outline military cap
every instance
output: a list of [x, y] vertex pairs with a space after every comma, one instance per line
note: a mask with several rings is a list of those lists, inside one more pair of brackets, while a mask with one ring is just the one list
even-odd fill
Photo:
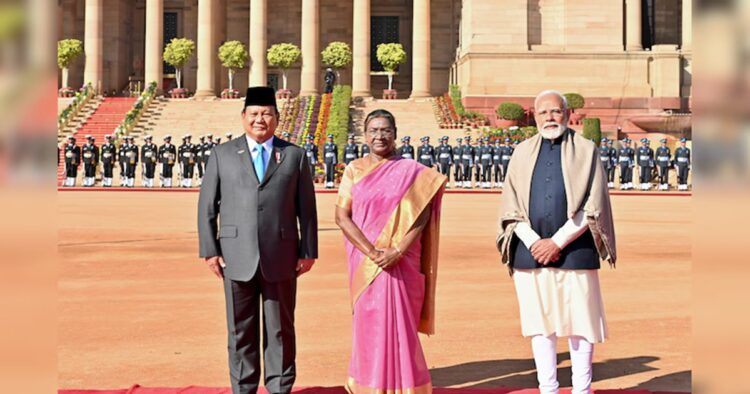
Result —
[[333, 138], [334, 137], [333, 134], [329, 134], [328, 133], [327, 138]]
[[468, 141], [471, 140], [471, 137], [469, 136], [466, 136], [465, 135], [464, 140]]
[[310, 134], [308, 134], [306, 138], [308, 139], [306, 140], [310, 140], [314, 139], [314, 136]]
[[601, 137], [601, 142], [606, 142], [609, 140], [605, 137], [603, 137], [602, 139]]
[[663, 138], [659, 141], [662, 143], [667, 143], [667, 139], [665, 138]]
[[410, 141], [410, 136], [406, 136], [405, 135], [404, 140], [409, 141]]
[[458, 142], [461, 142], [463, 140], [461, 139], [463, 138], [460, 137], [456, 138], [457, 143]]
[[173, 137], [170, 135], [165, 135], [163, 139], [165, 140], [170, 139]]
[[687, 139], [685, 137], [681, 137], [683, 138], [680, 138], [680, 142], [687, 142]]
[[511, 142], [511, 138], [507, 137], [503, 140], [506, 142]]

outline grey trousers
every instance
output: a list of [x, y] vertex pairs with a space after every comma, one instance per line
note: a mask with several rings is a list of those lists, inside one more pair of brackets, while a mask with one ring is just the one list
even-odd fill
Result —
[[294, 321], [294, 314], [296, 299], [296, 278], [288, 281], [272, 283], [265, 281], [259, 270], [249, 282], [234, 281], [225, 277], [224, 283], [227, 317], [229, 365], [231, 384], [234, 394], [256, 394], [259, 384], [261, 367], [260, 360], [260, 351], [261, 303], [263, 318], [263, 348], [265, 387], [270, 394], [290, 393], [296, 377], [295, 354], [296, 356]]

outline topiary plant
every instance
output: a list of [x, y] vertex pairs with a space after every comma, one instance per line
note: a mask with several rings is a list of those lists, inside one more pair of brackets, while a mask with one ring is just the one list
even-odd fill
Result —
[[519, 120], [523, 119], [525, 115], [525, 111], [523, 107], [519, 104], [511, 102], [507, 102], [500, 104], [496, 111], [496, 112], [502, 119], [509, 120]]
[[177, 89], [181, 89], [181, 73], [184, 66], [193, 55], [195, 48], [195, 42], [186, 38], [173, 38], [167, 46], [165, 47], [163, 55], [164, 61], [175, 68], [176, 74]]
[[270, 47], [267, 52], [267, 58], [269, 65], [280, 68], [282, 73], [283, 90], [287, 90], [287, 77], [286, 70], [299, 60], [301, 53], [300, 48], [293, 44], [289, 43], [282, 43], [280, 44], [276, 44]]
[[334, 69], [336, 73], [336, 82], [340, 81], [340, 69], [347, 67], [352, 61], [352, 51], [348, 44], [338, 41], [332, 42], [321, 52], [321, 59], [323, 64]]
[[601, 141], [601, 123], [599, 118], [587, 118], [583, 120], [583, 136], [597, 144]]
[[249, 56], [248, 52], [240, 41], [233, 40], [235, 41], [228, 41], [220, 46], [218, 56], [222, 65], [228, 69], [229, 86], [229, 90], [233, 90], [233, 77], [237, 69], [242, 69], [245, 65]]
[[388, 90], [392, 90], [392, 82], [393, 76], [399, 65], [404, 64], [407, 59], [406, 53], [401, 44], [395, 43], [384, 43], [378, 45], [376, 54], [378, 62], [384, 67], [388, 75]]
[[66, 39], [58, 41], [58, 47], [57, 60], [58, 66], [62, 71], [62, 88], [68, 88], [68, 75], [69, 67], [78, 56], [84, 52], [83, 44], [80, 40], [74, 39]]
[[583, 96], [577, 93], [567, 93], [563, 95], [566, 99], [568, 108], [574, 111], [574, 110], [579, 109], [584, 107], [585, 103]]

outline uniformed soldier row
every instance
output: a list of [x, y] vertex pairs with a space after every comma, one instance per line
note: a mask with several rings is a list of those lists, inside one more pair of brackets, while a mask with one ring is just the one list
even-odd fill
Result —
[[633, 181], [633, 170], [637, 164], [639, 171], [639, 190], [652, 190], [652, 180], [656, 179], [658, 186], [658, 190], [669, 190], [669, 172], [672, 167], [677, 171], [678, 190], [688, 190], [688, 176], [691, 165], [691, 154], [690, 149], [686, 147], [686, 138], [680, 139], [680, 146], [675, 151], [673, 156], [667, 145], [667, 139], [660, 139], [661, 146], [655, 152], [650, 146], [650, 141], [645, 138], [641, 139], [641, 145], [636, 152], [631, 146], [632, 139], [626, 138], [622, 141], [622, 145], [618, 150], [613, 147], [614, 141], [606, 138], [602, 138], [599, 152], [601, 161], [608, 175], [608, 185], [610, 189], [614, 187], [615, 172], [618, 167], [620, 171], [620, 190], [630, 190], [634, 188]]
[[[178, 147], [172, 144], [170, 135], [164, 136], [164, 143], [158, 147], [152, 141], [153, 137], [148, 135], [144, 136], [144, 144], [140, 147], [136, 144], [133, 136], [123, 136], [119, 149], [113, 142], [113, 136], [105, 135], [106, 142], [100, 147], [96, 146], [94, 137], [87, 135], [85, 145], [78, 147], [75, 137], [68, 137], [68, 141], [64, 148], [65, 178], [63, 185], [68, 187], [75, 186], [78, 169], [82, 162], [84, 166], [83, 186], [90, 187], [95, 185], [96, 173], [101, 163], [102, 186], [112, 188], [115, 164], [119, 165], [120, 187], [134, 187], [136, 169], [141, 163], [142, 186], [149, 188], [154, 187], [154, 180], [158, 166], [160, 165], [160, 187], [172, 187], [173, 170], [174, 164], [179, 164], [180, 187], [191, 187], [195, 169], [198, 168], [198, 182], [202, 179], [205, 165], [213, 147], [221, 142], [221, 137], [214, 139], [212, 135], [199, 136], [200, 143], [196, 144], [191, 143], [191, 135], [182, 136], [182, 144]], [[233, 136], [227, 132], [227, 140]]]

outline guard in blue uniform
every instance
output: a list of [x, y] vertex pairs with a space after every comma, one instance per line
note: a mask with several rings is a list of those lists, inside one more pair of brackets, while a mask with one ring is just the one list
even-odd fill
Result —
[[197, 182], [199, 186], [202, 181], [203, 176], [204, 172], [204, 166], [207, 162], [203, 156], [203, 147], [205, 143], [205, 135], [200, 135], [198, 143], [194, 144], [195, 165], [198, 171], [198, 177]]
[[314, 139], [313, 135], [307, 134], [307, 142], [303, 145], [303, 149], [305, 150], [308, 161], [310, 167], [311, 175], [312, 179], [315, 179], [316, 174], [315, 173], [315, 169], [317, 165], [318, 161], [318, 147], [313, 143]]
[[462, 177], [463, 180], [462, 187], [468, 189], [472, 188], [472, 168], [474, 165], [475, 155], [475, 151], [471, 144], [471, 136], [464, 136], [464, 144], [461, 150], [461, 164], [463, 172]]
[[93, 187], [95, 183], [96, 171], [99, 161], [99, 149], [95, 144], [95, 138], [90, 135], [86, 136], [87, 143], [82, 146], [81, 150], [83, 158], [84, 168], [84, 173], [83, 186], [88, 187]]
[[344, 163], [347, 165], [352, 161], [359, 158], [359, 148], [354, 142], [354, 135], [349, 135], [347, 139], [347, 144], [344, 148]]
[[101, 158], [103, 174], [102, 175], [102, 186], [107, 187], [111, 187], [113, 178], [113, 169], [117, 154], [116, 146], [112, 142], [112, 135], [105, 135], [106, 142], [102, 145], [101, 150]]
[[633, 168], [635, 165], [635, 151], [630, 146], [631, 140], [628, 138], [624, 138], [622, 147], [618, 150], [618, 161], [620, 168], [620, 190], [631, 190], [633, 187], [632, 179], [633, 175]]
[[181, 187], [186, 188], [192, 187], [192, 179], [194, 174], [195, 158], [195, 150], [193, 145], [191, 142], [191, 135], [183, 135], [183, 143], [178, 148], [178, 154], [181, 167]]
[[678, 180], [678, 190], [688, 190], [688, 178], [691, 167], [691, 150], [686, 146], [687, 138], [680, 138], [680, 146], [675, 151], [674, 159]]
[[360, 150], [360, 154], [362, 158], [363, 158], [369, 155], [370, 153], [370, 149], [369, 145], [365, 142], [366, 143], [363, 143]]
[[463, 177], [463, 171], [461, 161], [462, 161], [461, 157], [463, 148], [462, 141], [464, 140], [460, 137], [456, 139], [456, 146], [452, 149], [453, 153], [453, 158], [452, 162], [454, 167], [454, 183], [455, 187], [460, 188], [463, 186], [462, 175]]
[[493, 148], [489, 144], [489, 140], [486, 136], [480, 140], [479, 155], [478, 153], [481, 171], [481, 187], [484, 189], [491, 189], [492, 170], [493, 160], [492, 161]]
[[[610, 154], [610, 149], [608, 145], [608, 139], [605, 137], [600, 140], [600, 146], [599, 150], [600, 160], [605, 172], [605, 173], [609, 174], [610, 168], [612, 164]], [[612, 185], [608, 185], [609, 188], [612, 188]]]
[[290, 133], [286, 132], [283, 132], [282, 135], [282, 139], [290, 142], [290, 137], [291, 137]]
[[474, 141], [472, 146], [474, 155], [474, 169], [473, 167], [475, 185], [482, 188], [481, 179], [481, 172], [482, 174], [480, 155], [480, 150], [483, 140], [481, 137]]
[[152, 138], [149, 134], [144, 137], [145, 144], [141, 148], [142, 176], [142, 183], [144, 187], [152, 188], [154, 185], [153, 181], [155, 176], [158, 154], [158, 147], [152, 143]]
[[667, 138], [660, 139], [661, 146], [657, 149], [655, 154], [656, 158], [656, 162], [658, 170], [659, 182], [659, 190], [669, 191], [669, 170], [672, 164], [671, 151], [667, 145]]
[[67, 143], [64, 148], [65, 164], [65, 169], [66, 177], [63, 186], [70, 187], [76, 186], [75, 185], [78, 167], [81, 161], [81, 149], [78, 145], [77, 147], [74, 136], [70, 136]]
[[501, 156], [502, 158], [502, 141], [499, 137], [494, 139], [494, 144], [491, 149], [492, 155], [493, 179], [491, 184], [492, 188], [500, 188], [500, 180], [502, 169]]
[[120, 171], [120, 187], [125, 187], [127, 184], [127, 175], [126, 171], [127, 155], [129, 145], [127, 137], [123, 137], [119, 147], [118, 160], [119, 167]]
[[643, 190], [650, 190], [651, 188], [652, 173], [654, 168], [654, 151], [650, 147], [650, 141], [646, 138], [641, 138], [641, 146], [638, 150], [638, 164], [640, 171], [639, 175], [640, 189]]
[[507, 136], [504, 141], [505, 145], [501, 148], [503, 148], [501, 157], [502, 173], [499, 186], [503, 188], [503, 183], [504, 183], [510, 161], [514, 152], [514, 148], [511, 144], [512, 140]]
[[410, 136], [404, 136], [401, 141], [403, 145], [398, 149], [398, 153], [402, 158], [409, 159], [415, 159], [415, 154], [413, 146], [410, 145]]
[[333, 141], [333, 134], [327, 134], [328, 142], [324, 146], [324, 164], [326, 177], [326, 181], [325, 188], [330, 189], [334, 188], [334, 184], [335, 166], [338, 162], [338, 149], [337, 145]]
[[448, 136], [443, 136], [440, 140], [440, 145], [435, 149], [440, 173], [446, 177], [447, 181], [446, 185], [449, 187], [450, 181], [450, 168], [453, 163], [453, 151], [452, 147], [448, 143]]
[[160, 180], [160, 187], [172, 188], [173, 169], [177, 156], [176, 146], [171, 143], [171, 135], [167, 135], [163, 138], [164, 144], [159, 147], [158, 154], [159, 160], [162, 165], [162, 170]]
[[613, 139], [609, 139], [607, 144], [609, 149], [610, 165], [607, 173], [608, 181], [608, 188], [613, 190], [614, 186], [615, 176], [617, 165], [617, 150], [613, 147], [614, 141]]
[[434, 167], [436, 163], [435, 148], [429, 144], [429, 137], [425, 136], [420, 138], [420, 142], [423, 144], [417, 149], [417, 154], [418, 162], [430, 168]]

